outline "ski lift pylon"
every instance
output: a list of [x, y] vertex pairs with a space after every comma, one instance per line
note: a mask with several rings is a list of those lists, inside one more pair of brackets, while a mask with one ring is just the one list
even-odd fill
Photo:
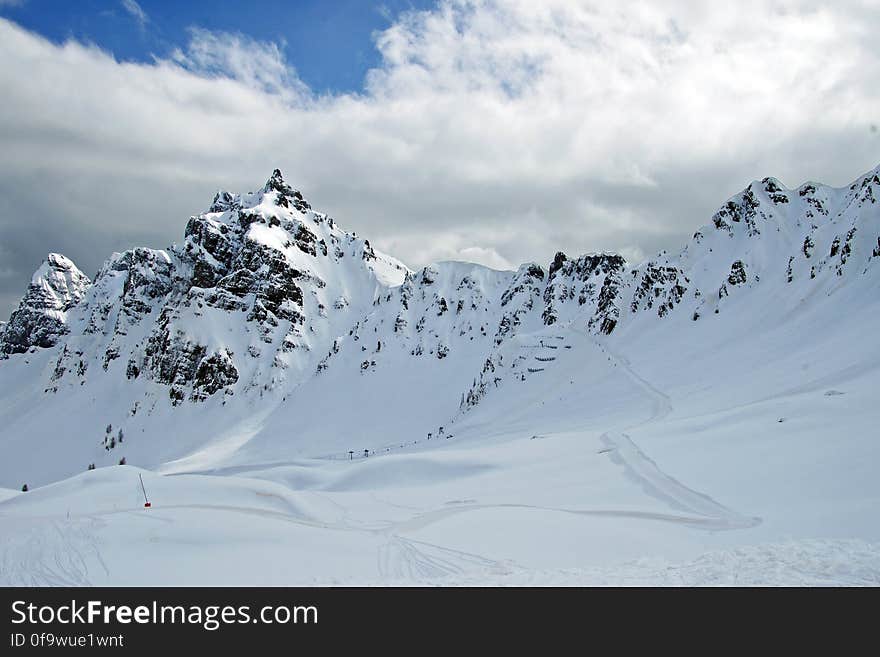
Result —
[[151, 508], [151, 502], [148, 500], [144, 484], [142, 477], [142, 476], [139, 472], [139, 479], [141, 484], [142, 490], [144, 497], [145, 502], [144, 504], [144, 508]]

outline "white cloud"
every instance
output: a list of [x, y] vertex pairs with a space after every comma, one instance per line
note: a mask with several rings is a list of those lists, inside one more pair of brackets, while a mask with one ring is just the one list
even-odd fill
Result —
[[508, 270], [513, 269], [517, 266], [499, 254], [495, 249], [476, 246], [470, 246], [458, 250], [453, 259], [468, 262], [475, 262], [499, 270]]
[[646, 255], [642, 249], [637, 246], [628, 245], [622, 247], [617, 250], [625, 259], [629, 263], [635, 266], [645, 261]]
[[198, 28], [190, 28], [190, 42], [185, 50], [177, 49], [172, 53], [171, 60], [180, 66], [200, 76], [234, 80], [256, 91], [281, 97], [287, 101], [301, 104], [312, 97], [308, 87], [300, 81], [295, 71], [286, 61], [284, 54], [284, 44], [261, 42], [241, 34], [214, 32]]
[[384, 63], [368, 74], [364, 93], [315, 96], [298, 78], [281, 44], [255, 42], [244, 35], [192, 30], [189, 45], [150, 65], [121, 63], [102, 51], [75, 42], [56, 46], [5, 21], [0, 22], [0, 87], [0, 234], [16, 251], [13, 265], [22, 282], [18, 289], [2, 288], [8, 304], [48, 249], [67, 252], [90, 273], [110, 251], [143, 242], [159, 247], [180, 238], [187, 215], [205, 208], [215, 188], [255, 189], [276, 165], [318, 207], [415, 267], [438, 258], [477, 259], [492, 266], [549, 260], [555, 251], [626, 250], [631, 257], [679, 246], [725, 199], [755, 178], [773, 174], [792, 186], [810, 178], [842, 185], [878, 163], [880, 136], [869, 127], [880, 123], [880, 57], [874, 43], [880, 22], [870, 0], [820, 4], [806, 0], [748, 0], [730, 7], [671, 0], [665, 3], [555, 0], [448, 0], [433, 12], [407, 12], [376, 38]]
[[121, 0], [120, 3], [126, 12], [134, 18], [141, 28], [144, 28], [149, 21], [149, 17], [136, 0]]

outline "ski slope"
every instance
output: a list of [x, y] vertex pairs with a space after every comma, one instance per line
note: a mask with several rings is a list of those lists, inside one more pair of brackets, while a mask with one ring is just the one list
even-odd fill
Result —
[[[830, 426], [858, 428], [876, 418], [868, 403], [879, 371], [822, 376], [835, 387], [798, 386], [787, 392], [722, 409], [706, 409], [685, 396], [664, 393], [640, 373], [637, 365], [574, 330], [564, 336], [574, 349], [593, 349], [589, 357], [556, 378], [567, 383], [525, 382], [515, 399], [500, 399], [457, 424], [452, 439], [424, 440], [349, 461], [347, 454], [270, 459], [266, 447], [246, 448], [256, 439], [243, 435], [238, 449], [168, 463], [157, 472], [126, 466], [105, 467], [23, 493], [8, 492], [0, 505], [2, 529], [0, 580], [6, 584], [110, 585], [245, 584], [466, 584], [533, 585], [638, 584], [715, 585], [719, 584], [874, 585], [880, 582], [880, 530], [876, 521], [879, 490], [872, 473], [877, 443], [866, 425], [843, 437], [825, 433]], [[137, 474], [142, 472], [153, 507], [144, 510]], [[851, 416], [864, 403], [865, 413]]]

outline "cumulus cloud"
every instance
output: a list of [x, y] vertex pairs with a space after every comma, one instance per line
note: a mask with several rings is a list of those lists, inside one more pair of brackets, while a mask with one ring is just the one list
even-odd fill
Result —
[[284, 44], [261, 42], [239, 33], [214, 32], [192, 27], [189, 31], [191, 38], [186, 49], [177, 49], [172, 53], [171, 60], [182, 67], [203, 77], [229, 79], [236, 81], [255, 91], [279, 97], [290, 103], [303, 104], [312, 96], [308, 87], [299, 80], [294, 68], [287, 63], [284, 54]]
[[553, 0], [444, 0], [434, 11], [406, 12], [375, 38], [383, 63], [367, 75], [362, 93], [316, 95], [299, 80], [282, 43], [259, 43], [244, 35], [192, 30], [189, 44], [148, 64], [119, 63], [109, 54], [82, 43], [52, 44], [5, 21], [0, 21], [0, 86], [0, 232], [14, 276], [0, 279], [0, 293], [8, 309], [47, 250], [66, 252], [91, 275], [109, 252], [140, 244], [163, 246], [180, 239], [187, 216], [204, 209], [216, 188], [256, 189], [276, 165], [317, 207], [414, 267], [439, 259], [472, 259], [497, 268], [525, 261], [548, 261], [556, 251], [620, 250], [636, 260], [664, 248], [677, 248], [724, 200], [755, 178], [773, 174], [792, 186], [811, 178], [842, 185], [879, 163], [880, 139], [870, 128], [880, 122], [880, 57], [874, 43], [880, 21], [869, 0], [829, 4], [802, 0], [749, 0], [727, 7], [672, 0], [663, 3]]

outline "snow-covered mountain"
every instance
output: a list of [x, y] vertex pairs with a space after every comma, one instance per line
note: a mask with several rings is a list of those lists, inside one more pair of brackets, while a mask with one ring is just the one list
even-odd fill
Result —
[[[444, 482], [443, 500], [471, 499], [450, 491], [462, 477], [490, 486], [498, 506], [572, 508], [573, 500], [617, 499], [632, 514], [649, 513], [607, 481], [587, 496], [570, 462], [572, 450], [609, 458], [657, 499], [720, 528], [762, 528], [773, 513], [735, 512], [678, 483], [684, 478], [752, 504], [744, 485], [768, 469], [806, 468], [810, 490], [839, 487], [836, 499], [875, 499], [865, 466], [879, 453], [864, 434], [876, 430], [877, 418], [868, 400], [880, 376], [880, 347], [868, 337], [880, 318], [880, 167], [840, 190], [812, 182], [790, 190], [773, 177], [754, 182], [722, 205], [679, 253], [663, 253], [633, 267], [614, 254], [556, 255], [551, 263], [527, 263], [510, 273], [462, 262], [440, 262], [412, 272], [313, 207], [275, 171], [260, 191], [240, 195], [219, 191], [207, 211], [187, 221], [183, 242], [164, 251], [140, 248], [111, 256], [91, 282], [68, 259], [53, 253], [37, 272], [19, 307], [0, 333], [0, 486], [43, 485], [126, 459], [127, 463], [167, 473], [240, 474], [279, 482], [289, 490], [371, 490]], [[859, 437], [846, 447], [853, 460], [817, 471], [812, 464], [842, 459], [817, 433], [825, 421]], [[742, 463], [757, 456], [766, 464], [749, 475], [712, 470], [711, 463]], [[516, 461], [512, 455], [539, 443], [548, 472], [529, 480], [540, 461]], [[313, 464], [347, 464], [359, 458], [366, 470], [327, 473]], [[854, 510], [837, 535], [851, 538], [864, 519]], [[647, 458], [630, 436], [651, 438], [658, 435]], [[657, 469], [658, 452], [677, 475]], [[429, 494], [425, 509], [442, 503]], [[509, 479], [491, 473], [510, 467]], [[790, 536], [777, 527], [768, 537]]]
[[69, 259], [59, 254], [51, 253], [34, 274], [30, 284], [18, 307], [9, 320], [0, 326], [0, 354], [22, 353], [33, 347], [45, 348], [54, 346], [62, 336], [68, 333], [67, 315], [82, 299], [91, 282]]
[[[49, 386], [56, 392], [65, 385], [86, 385], [100, 371], [110, 377], [145, 380], [163, 385], [172, 403], [200, 400], [212, 395], [280, 385], [286, 379], [285, 370], [309, 370], [316, 347], [321, 350], [365, 311], [376, 290], [401, 282], [406, 268], [400, 263], [373, 250], [368, 242], [340, 230], [328, 216], [313, 211], [300, 193], [287, 186], [277, 169], [261, 191], [239, 196], [220, 191], [207, 212], [188, 221], [183, 243], [165, 251], [138, 248], [111, 256], [91, 283], [65, 258], [53, 254], [40, 270], [3, 336], [3, 352], [25, 351], [28, 346], [53, 347], [60, 334], [69, 334], [59, 351]], [[27, 322], [39, 322], [45, 314], [55, 323], [45, 327], [50, 339], [32, 333]]]
[[[574, 356], [560, 350], [530, 359], [511, 354], [510, 340], [556, 326], [572, 327], [598, 337], [651, 332], [660, 324], [685, 318], [692, 323], [727, 314], [736, 300], [758, 313], [762, 290], [781, 300], [820, 295], [844, 314], [836, 289], [866, 280], [876, 287], [880, 274], [880, 230], [878, 226], [879, 175], [873, 170], [842, 190], [808, 182], [791, 191], [771, 177], [751, 184], [724, 204], [679, 254], [662, 254], [633, 268], [618, 254], [589, 254], [571, 258], [560, 252], [550, 264], [527, 263], [514, 272], [499, 272], [471, 263], [441, 262], [414, 272], [319, 212], [275, 170], [261, 190], [241, 195], [219, 191], [206, 212], [188, 219], [183, 242], [163, 251], [139, 247], [111, 257], [91, 281], [66, 257], [52, 253], [36, 272], [19, 306], [2, 332], [0, 354], [20, 361], [39, 352], [41, 404], [108, 385], [116, 391], [95, 425], [212, 399], [253, 408], [277, 403], [332, 372], [335, 380], [375, 376], [377, 370], [388, 370], [389, 383], [415, 368], [436, 379], [440, 369], [454, 373], [434, 394], [443, 396], [443, 410], [418, 429], [408, 423], [405, 430], [420, 435], [449, 422], [501, 385], [536, 375], [551, 376], [555, 361]], [[301, 445], [304, 452], [325, 450], [317, 436]]]

